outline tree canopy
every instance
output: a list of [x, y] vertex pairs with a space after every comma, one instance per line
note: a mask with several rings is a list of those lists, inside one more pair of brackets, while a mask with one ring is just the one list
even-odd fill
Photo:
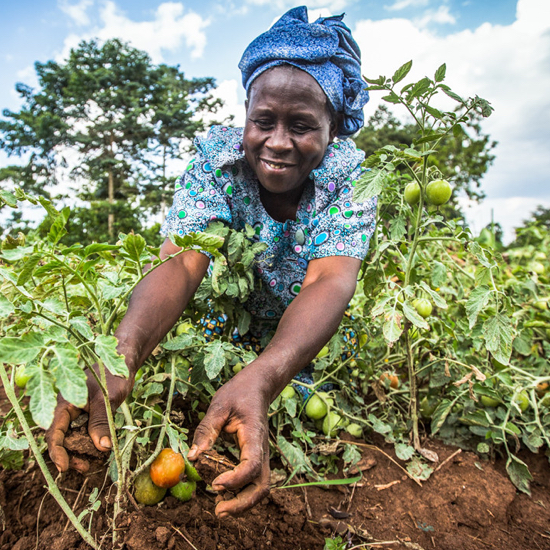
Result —
[[215, 111], [221, 102], [210, 94], [216, 84], [212, 78], [186, 79], [177, 66], [154, 65], [147, 54], [114, 38], [101, 45], [95, 40], [80, 43], [63, 63], [52, 61], [35, 64], [39, 86], [36, 90], [24, 84], [17, 84], [16, 89], [24, 103], [18, 112], [3, 110], [4, 120], [0, 120], [0, 148], [10, 155], [24, 158], [24, 164], [9, 166], [0, 170], [0, 180], [9, 179], [29, 192], [50, 195], [62, 178], [69, 178], [77, 186], [71, 196], [84, 205], [76, 207], [69, 240], [116, 240], [118, 232], [138, 231], [147, 217], [162, 210], [169, 199], [168, 184], [174, 176], [166, 170], [171, 159], [179, 158], [188, 150], [196, 133], [204, 129], [203, 114]]

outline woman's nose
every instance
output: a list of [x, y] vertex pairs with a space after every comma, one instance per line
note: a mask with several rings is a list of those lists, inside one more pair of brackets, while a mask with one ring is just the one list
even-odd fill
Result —
[[278, 124], [274, 126], [274, 127], [266, 143], [266, 146], [273, 151], [279, 153], [284, 152], [290, 150], [293, 146], [288, 129], [283, 126], [285, 125]]

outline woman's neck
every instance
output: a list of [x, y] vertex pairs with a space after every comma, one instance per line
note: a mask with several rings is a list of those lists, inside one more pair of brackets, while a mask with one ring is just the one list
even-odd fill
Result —
[[298, 207], [304, 190], [308, 180], [306, 180], [303, 185], [299, 188], [286, 193], [273, 193], [265, 189], [260, 182], [259, 187], [260, 200], [266, 211], [270, 217], [279, 222], [284, 222], [287, 220], [295, 220]]

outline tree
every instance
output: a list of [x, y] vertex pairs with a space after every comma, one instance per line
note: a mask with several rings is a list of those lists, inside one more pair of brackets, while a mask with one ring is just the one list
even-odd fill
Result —
[[[442, 178], [449, 180], [457, 191], [461, 190], [465, 191], [469, 198], [480, 201], [485, 195], [480, 189], [482, 178], [495, 158], [491, 152], [498, 142], [490, 141], [490, 136], [482, 133], [480, 123], [480, 115], [474, 115], [470, 119], [465, 128], [445, 140], [437, 153], [431, 156], [431, 166], [439, 169]], [[401, 145], [410, 146], [417, 136], [417, 125], [412, 123], [403, 123], [397, 119], [385, 105], [380, 105], [355, 140], [358, 147], [364, 150], [367, 157], [383, 146], [388, 144], [397, 146]], [[456, 190], [453, 195], [454, 207], [457, 207], [456, 199], [457, 195]]]
[[204, 129], [201, 114], [215, 111], [220, 102], [212, 97], [211, 92], [215, 85], [212, 78], [186, 80], [177, 66], [153, 65], [147, 54], [115, 39], [107, 41], [101, 47], [96, 41], [84, 42], [71, 51], [66, 62], [35, 63], [40, 88], [36, 90], [20, 83], [15, 87], [25, 103], [19, 112], [4, 110], [5, 120], [0, 120], [0, 147], [10, 155], [25, 157], [26, 165], [5, 167], [0, 174], [0, 179], [10, 179], [29, 192], [48, 194], [63, 177], [68, 177], [77, 184], [76, 198], [89, 204], [89, 212], [79, 212], [77, 225], [67, 238], [74, 241], [79, 239], [96, 240], [106, 234], [112, 242], [120, 230], [141, 229], [146, 207], [153, 211], [159, 186], [162, 196], [169, 177], [166, 172], [166, 161], [182, 155], [196, 133]]

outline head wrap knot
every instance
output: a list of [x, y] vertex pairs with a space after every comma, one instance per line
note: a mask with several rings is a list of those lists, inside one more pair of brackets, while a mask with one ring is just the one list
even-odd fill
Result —
[[238, 65], [242, 73], [243, 85], [248, 93], [253, 80], [266, 70], [279, 65], [288, 64], [293, 65], [307, 72], [319, 83], [336, 112], [343, 115], [337, 136], [344, 138], [352, 135], [362, 127], [364, 122], [363, 107], [369, 100], [367, 86], [361, 77], [360, 62], [360, 50], [349, 29], [342, 21], [344, 15], [320, 18], [310, 25], [305, 5], [288, 11], [266, 32], [257, 37], [246, 49]]

